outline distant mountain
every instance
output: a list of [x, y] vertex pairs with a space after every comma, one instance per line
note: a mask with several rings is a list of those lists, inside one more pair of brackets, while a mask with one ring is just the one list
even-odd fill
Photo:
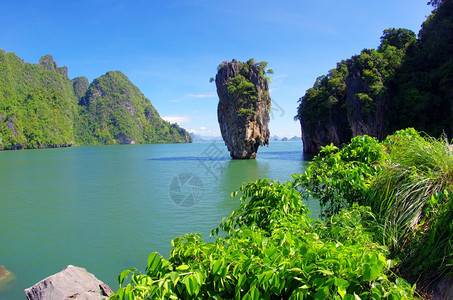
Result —
[[190, 133], [191, 138], [192, 136], [193, 142], [212, 142], [223, 141], [222, 137], [218, 136], [205, 136], [199, 135], [192, 133]]
[[67, 67], [58, 67], [50, 55], [43, 56], [37, 64], [25, 63], [13, 53], [7, 53], [0, 49], [0, 150], [10, 149], [58, 147], [91, 144], [143, 143], [160, 143], [191, 142], [192, 139], [186, 130], [163, 120], [150, 102], [124, 74], [118, 71], [110, 72], [96, 79], [90, 85], [86, 77], [79, 77], [69, 80]]
[[301, 137], [299, 137], [295, 136], [290, 139], [289, 139], [286, 137], [281, 138], [276, 135], [275, 135], [270, 138], [270, 141], [301, 141]]

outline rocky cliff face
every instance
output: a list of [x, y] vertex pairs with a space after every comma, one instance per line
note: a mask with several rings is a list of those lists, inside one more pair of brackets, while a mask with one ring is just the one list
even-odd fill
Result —
[[[386, 114], [390, 100], [390, 94], [382, 87], [382, 92], [375, 94], [371, 85], [366, 79], [366, 69], [362, 69], [356, 64], [358, 57], [353, 57], [348, 63], [349, 74], [345, 79], [346, 87], [347, 119], [353, 137], [360, 135], [367, 135], [383, 139], [388, 134], [385, 128], [385, 120]], [[381, 77], [377, 77], [383, 85], [385, 83], [385, 79]]]
[[449, 137], [453, 136], [453, 35], [451, 35], [453, 20], [453, 1], [435, 1], [436, 8], [423, 24], [418, 35], [407, 29], [386, 29], [381, 39], [381, 43], [377, 49], [365, 49], [359, 54], [337, 64], [337, 68], [329, 71], [327, 75], [319, 77], [314, 84], [301, 99], [296, 118], [301, 122], [305, 152], [317, 153], [322, 146], [332, 143], [338, 146], [349, 142], [351, 137], [364, 134], [383, 139], [388, 134], [400, 129], [411, 127], [433, 136], [445, 134]]
[[[380, 52], [373, 50], [363, 50], [362, 53], [338, 64], [336, 69], [330, 70], [328, 74], [317, 79], [313, 87], [309, 89], [301, 99], [296, 118], [301, 122], [304, 153], [318, 153], [321, 147], [332, 143], [337, 146], [348, 143], [352, 137], [360, 135], [367, 135], [383, 139], [387, 134], [386, 119], [391, 96], [389, 89], [389, 82], [393, 78], [396, 66], [389, 63], [382, 63], [382, 55], [386, 50]], [[404, 52], [397, 52], [401, 57]]]
[[266, 63], [255, 63], [252, 59], [245, 63], [241, 63], [234, 59], [230, 62], [224, 62], [219, 66], [215, 81], [219, 98], [218, 111], [218, 120], [220, 127], [222, 136], [233, 159], [254, 159], [259, 146], [268, 145], [269, 141], [269, 112], [271, 104], [267, 80], [264, 75]]
[[309, 124], [303, 119], [300, 120], [303, 145], [303, 151], [306, 153], [318, 153], [322, 146], [332, 143], [338, 146], [351, 139], [351, 132], [346, 115], [346, 109], [340, 106], [337, 106], [330, 109], [326, 115], [327, 121], [317, 120], [315, 124]]

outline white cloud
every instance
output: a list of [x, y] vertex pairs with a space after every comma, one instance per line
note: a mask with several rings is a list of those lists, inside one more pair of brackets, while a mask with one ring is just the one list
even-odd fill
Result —
[[171, 123], [176, 123], [180, 124], [185, 123], [190, 123], [188, 116], [174, 115], [171, 115], [167, 116], [162, 116], [163, 119]]
[[213, 93], [209, 93], [211, 94], [189, 94], [184, 97], [185, 98], [213, 98], [217, 95]]
[[202, 136], [221, 136], [220, 131], [219, 129], [215, 129], [215, 130], [208, 128], [204, 126], [201, 126], [197, 128], [191, 128], [187, 130], [191, 133], [193, 133]]

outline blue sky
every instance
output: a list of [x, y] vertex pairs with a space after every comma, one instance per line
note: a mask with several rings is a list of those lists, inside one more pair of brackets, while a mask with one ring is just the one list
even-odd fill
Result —
[[252, 57], [259, 61], [267, 61], [275, 73], [270, 86], [273, 105], [270, 126], [271, 134], [283, 137], [300, 136], [300, 124], [293, 120], [299, 99], [313, 84], [316, 78], [336, 66], [337, 62], [357, 54], [364, 48], [376, 48], [379, 44], [383, 30], [387, 28], [408, 28], [418, 33], [421, 24], [433, 9], [426, 4], [427, 0], [382, 0], [378, 1], [350, 0], [262, 0], [258, 1], [240, 0], [221, 1], [211, 0], [176, 1], [168, 0], [129, 1], [117, 0], [68, 1], [2, 0], [0, 14], [0, 48], [8, 52], [13, 52], [27, 62], [37, 63], [42, 55], [51, 54], [59, 66], [67, 65], [70, 78], [85, 76], [91, 81], [111, 70], [121, 70], [140, 89], [164, 118], [198, 134], [221, 136], [217, 120], [217, 97], [215, 84], [209, 82], [209, 78], [215, 76], [217, 67], [222, 61], [234, 59], [245, 61]]

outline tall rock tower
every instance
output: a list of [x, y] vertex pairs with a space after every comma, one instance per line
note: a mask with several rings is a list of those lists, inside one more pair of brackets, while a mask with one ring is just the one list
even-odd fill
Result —
[[269, 113], [271, 105], [271, 101], [269, 93], [268, 82], [269, 78], [264, 75], [267, 73], [273, 73], [272, 69], [266, 72], [267, 62], [256, 63], [253, 58], [244, 63], [233, 60], [230, 62], [223, 62], [218, 68], [218, 72], [215, 79], [219, 101], [217, 113], [222, 136], [233, 159], [255, 159], [258, 147], [269, 144]]

